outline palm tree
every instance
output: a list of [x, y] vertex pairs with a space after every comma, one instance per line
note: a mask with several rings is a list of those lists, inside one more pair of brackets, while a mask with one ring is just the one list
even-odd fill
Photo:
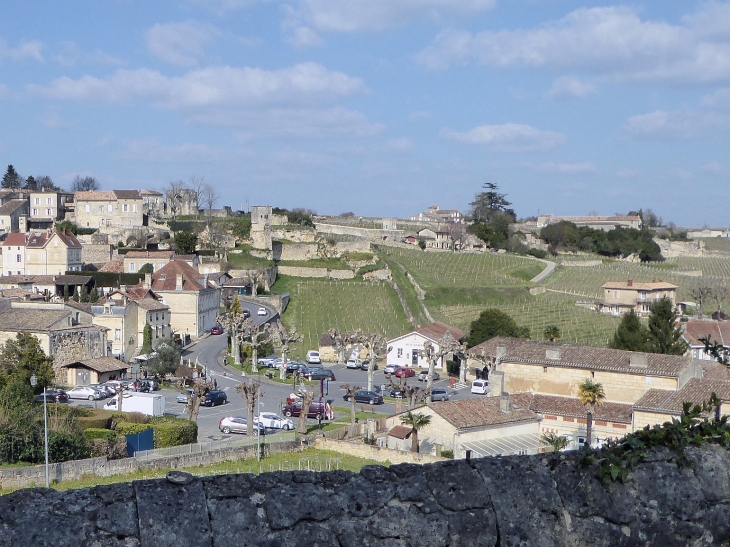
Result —
[[569, 442], [567, 437], [550, 432], [548, 432], [543, 434], [540, 438], [540, 442], [543, 444], [551, 447], [553, 451], [559, 451], [563, 449], [568, 446]]
[[562, 334], [558, 326], [554, 325], [550, 325], [545, 328], [543, 335], [546, 339], [550, 341], [554, 341], [561, 338]]
[[589, 447], [591, 446], [591, 439], [593, 414], [597, 406], [602, 406], [606, 398], [603, 388], [601, 383], [594, 382], [590, 379], [585, 379], [579, 386], [578, 397], [580, 401], [586, 408], [587, 413], [586, 442]]
[[407, 425], [411, 427], [411, 434], [412, 446], [411, 451], [417, 453], [419, 452], [418, 436], [418, 431], [430, 423], [432, 417], [422, 414], [414, 413], [409, 410], [401, 418], [402, 424]]

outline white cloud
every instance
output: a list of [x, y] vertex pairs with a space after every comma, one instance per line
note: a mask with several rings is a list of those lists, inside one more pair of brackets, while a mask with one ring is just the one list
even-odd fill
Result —
[[303, 63], [292, 67], [278, 70], [265, 70], [256, 68], [221, 66], [190, 71], [179, 77], [170, 77], [150, 69], [118, 70], [110, 78], [104, 79], [86, 75], [76, 80], [66, 77], [58, 78], [45, 87], [30, 84], [27, 89], [31, 94], [53, 99], [115, 103], [147, 102], [162, 108], [177, 109], [288, 104], [311, 104], [363, 92], [365, 88], [361, 79], [349, 76], [341, 72], [331, 71], [316, 63]]
[[222, 150], [203, 144], [187, 143], [171, 146], [162, 144], [153, 138], [125, 141], [123, 150], [118, 155], [123, 158], [127, 158], [155, 163], [159, 162], [166, 163], [172, 163], [192, 161], [207, 161], [223, 159], [225, 154]]
[[499, 151], [516, 152], [527, 152], [551, 149], [564, 143], [566, 139], [562, 134], [556, 132], [540, 130], [528, 125], [508, 123], [501, 125], [486, 125], [478, 126], [469, 131], [461, 132], [446, 128], [441, 131], [441, 137], [466, 144], [489, 146]]
[[292, 25], [285, 23], [284, 27], [288, 37], [287, 41], [296, 48], [320, 47], [324, 43], [320, 36], [313, 30], [307, 26]]
[[683, 140], [712, 135], [719, 130], [727, 130], [730, 126], [730, 117], [714, 112], [706, 112], [695, 110], [684, 110], [668, 111], [658, 110], [651, 113], [633, 116], [628, 119], [625, 128], [628, 132], [640, 138], [663, 140]]
[[214, 26], [193, 21], [177, 23], [156, 24], [147, 31], [146, 36], [147, 47], [152, 54], [166, 62], [176, 66], [193, 66], [199, 63], [205, 56], [204, 46], [220, 34]]
[[395, 138], [388, 140], [385, 144], [385, 149], [390, 151], [397, 152], [410, 152], [415, 150], [416, 146], [414, 142], [410, 139], [403, 137], [399, 138]]
[[592, 84], [581, 81], [578, 77], [566, 76], [555, 80], [547, 94], [548, 98], [555, 100], [574, 99], [572, 98], [584, 99], [595, 92], [597, 88]]
[[680, 180], [690, 180], [694, 176], [692, 172], [684, 168], [680, 167], [676, 167], [670, 170], [670, 174], [674, 177]]
[[538, 166], [538, 170], [545, 173], [564, 174], [572, 175], [596, 173], [598, 171], [591, 162], [573, 163], [566, 163], [546, 162]]
[[97, 50], [92, 53], [88, 53], [81, 50], [75, 42], [66, 40], [61, 42], [58, 53], [53, 57], [57, 62], [63, 66], [72, 66], [82, 62], [85, 63], [120, 66], [124, 64], [122, 60], [104, 53], [100, 50]]
[[42, 42], [38, 41], [27, 41], [21, 42], [17, 47], [9, 47], [5, 40], [0, 40], [0, 61], [4, 58], [8, 58], [15, 61], [21, 61], [27, 59], [32, 59], [38, 61], [43, 61], [42, 51], [44, 46]]
[[[524, 30], [485, 31], [477, 34], [456, 30], [448, 30], [439, 34], [432, 45], [421, 52], [418, 57], [420, 62], [430, 68], [441, 68], [466, 61], [475, 60], [489, 66], [539, 68], [555, 71], [583, 71], [616, 79], [650, 83], [675, 83], [693, 85], [730, 80], [730, 47], [728, 32], [707, 33], [698, 23], [704, 12], [695, 13], [695, 19], [686, 18], [683, 25], [674, 25], [661, 21], [647, 21], [640, 18], [636, 10], [624, 7], [579, 8], [560, 19], [532, 29]], [[730, 26], [730, 9], [714, 9], [714, 17], [721, 17], [722, 24], [715, 22], [716, 29]]]
[[720, 175], [725, 173], [726, 169], [724, 165], [717, 161], [711, 161], [702, 166], [702, 171], [713, 175]]
[[724, 109], [730, 109], [730, 88], [724, 88], [716, 91], [710, 95], [703, 97], [701, 104], [703, 106]]
[[298, 6], [290, 11], [290, 15], [293, 19], [301, 21], [318, 30], [326, 32], [354, 32], [377, 31], [419, 20], [438, 20], [451, 15], [465, 15], [478, 13], [492, 9], [496, 0], [299, 0]]
[[345, 109], [341, 107], [320, 109], [283, 109], [277, 108], [244, 112], [231, 116], [230, 112], [219, 112], [213, 115], [203, 114], [197, 121], [214, 124], [243, 126], [251, 129], [238, 134], [239, 138], [244, 141], [265, 137], [270, 138], [299, 139], [303, 138], [320, 139], [343, 137], [365, 138], [376, 135], [384, 130], [384, 124], [371, 124], [362, 113]]

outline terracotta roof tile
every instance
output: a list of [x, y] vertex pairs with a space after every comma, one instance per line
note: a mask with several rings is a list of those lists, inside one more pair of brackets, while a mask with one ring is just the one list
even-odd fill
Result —
[[204, 284], [205, 274], [201, 274], [186, 262], [182, 260], [175, 260], [168, 263], [163, 267], [152, 274], [152, 289], [156, 291], [172, 291], [176, 290], [177, 280], [177, 275], [181, 274], [183, 277], [183, 283], [182, 290], [189, 291], [199, 291], [206, 288]]
[[175, 251], [130, 251], [123, 256], [126, 258], [155, 258], [171, 260], [175, 257]]
[[459, 342], [466, 334], [465, 332], [445, 324], [439, 321], [437, 321], [424, 326], [414, 331], [432, 340], [438, 342], [448, 331]]
[[123, 259], [115, 259], [110, 261], [100, 268], [99, 271], [105, 272], [122, 273], [124, 272], [124, 263]]
[[397, 425], [388, 432], [388, 436], [391, 436], [402, 440], [406, 439], [410, 436], [412, 429], [409, 427], [402, 425]]
[[525, 403], [525, 398], [516, 397], [510, 397], [510, 412], [503, 412], [500, 408], [500, 397], [483, 397], [475, 399], [468, 399], [440, 402], [431, 406], [433, 411], [458, 429], [478, 427], [516, 422], [526, 420], [538, 420], [536, 414], [531, 411]]
[[[529, 406], [530, 410], [544, 414], [558, 415], [579, 418], [584, 418], [586, 415], [586, 407], [576, 398], [572, 398], [537, 394], [533, 394]], [[628, 404], [612, 403], [606, 403], [596, 408], [594, 414], [594, 419], [628, 424], [632, 423], [632, 405]]]
[[117, 199], [141, 199], [139, 190], [113, 190], [112, 192]]
[[112, 191], [79, 191], [75, 193], [75, 201], [112, 201], [116, 200], [116, 197]]
[[129, 365], [121, 361], [111, 357], [102, 357], [100, 358], [89, 359], [77, 361], [63, 366], [62, 368], [67, 368], [76, 367], [80, 364], [94, 371], [103, 373], [108, 372], [113, 372], [125, 370], [129, 369]]
[[[590, 368], [596, 370], [629, 373], [643, 373], [651, 375], [677, 377], [692, 361], [691, 356], [679, 356], [633, 352], [603, 348], [565, 344], [553, 342], [502, 337], [496, 337], [471, 348], [467, 353], [471, 356], [477, 356], [483, 348], [488, 358], [496, 359], [497, 347], [503, 347], [506, 351], [503, 360], [570, 368]], [[631, 365], [631, 355], [646, 356], [646, 366]], [[553, 358], [548, 357], [548, 353], [552, 354]]]
[[646, 282], [624, 281], [610, 281], [603, 284], [601, 288], [608, 289], [623, 289], [646, 290], [650, 291], [655, 290], [677, 289], [679, 286], [666, 282], [660, 281]]
[[684, 403], [700, 404], [708, 400], [713, 392], [722, 400], [730, 400], [730, 381], [699, 378], [691, 378], [683, 387], [676, 391], [667, 391], [652, 389], [639, 399], [634, 405], [634, 410], [645, 410], [677, 414], [682, 412]]
[[730, 322], [726, 321], [715, 321], [694, 319], [690, 319], [685, 325], [685, 331], [683, 335], [684, 340], [693, 347], [704, 347], [704, 344], [698, 339], [708, 336], [713, 340], [726, 347], [730, 347]]

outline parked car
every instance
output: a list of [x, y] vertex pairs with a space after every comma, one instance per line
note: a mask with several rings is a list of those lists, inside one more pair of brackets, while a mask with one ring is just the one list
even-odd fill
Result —
[[[383, 397], [375, 391], [361, 390], [355, 391], [354, 397], [355, 401], [361, 403], [367, 403], [371, 405], [379, 404], [383, 404]], [[350, 395], [346, 393], [342, 398], [346, 401], [350, 401]]]
[[327, 379], [331, 381], [335, 381], [336, 379], [333, 371], [329, 369], [323, 368], [309, 368], [304, 372], [305, 377], [311, 380], [316, 380]]
[[[325, 402], [313, 401], [310, 405], [307, 414], [307, 418], [319, 419], [320, 417], [323, 419], [328, 419], [328, 413]], [[283, 412], [286, 417], [299, 417], [302, 411], [302, 401], [295, 401], [295, 402], [288, 404], [283, 407]]]
[[416, 375], [415, 370], [407, 367], [399, 367], [394, 373], [395, 376], [399, 378], [404, 377], [409, 378], [407, 377], [412, 377]]
[[362, 366], [362, 362], [358, 359], [352, 357], [346, 361], [346, 368], [349, 369], [360, 369]]
[[288, 431], [295, 428], [293, 421], [270, 412], [261, 412], [259, 416], [254, 419], [255, 422], [260, 424], [264, 428], [282, 430]]
[[488, 394], [488, 380], [473, 380], [471, 387], [470, 392], [476, 394]]
[[94, 389], [87, 386], [78, 386], [66, 392], [68, 397], [72, 399], [76, 399], [99, 400], [105, 398], [100, 391]]
[[305, 359], [308, 364], [321, 364], [321, 358], [319, 352], [314, 350], [309, 350], [306, 355], [306, 359]]
[[208, 393], [205, 398], [201, 403], [204, 406], [212, 407], [215, 406], [222, 405], [227, 403], [227, 396], [225, 392], [218, 390], [213, 390]]
[[69, 398], [65, 391], [56, 389], [49, 388], [42, 393], [35, 396], [35, 402], [44, 402], [51, 403], [69, 403]]
[[433, 388], [431, 391], [431, 401], [445, 401], [449, 400], [449, 396], [445, 388]]
[[212, 335], [222, 335], [224, 331], [223, 327], [221, 325], [217, 324], [211, 328], [210, 333]]
[[265, 357], [259, 358], [257, 360], [258, 365], [267, 367], [271, 367], [273, 366], [273, 362], [280, 358], [276, 354], [272, 354]]
[[400, 367], [401, 369], [401, 365], [395, 364], [388, 364], [384, 369], [384, 373], [387, 374], [394, 374]]
[[[187, 396], [183, 393], [179, 393], [176, 399], [177, 403], [186, 404], [187, 404], [188, 400]], [[191, 398], [195, 398], [194, 390], [192, 389], [187, 389], [186, 391], [190, 394]]]
[[110, 397], [115, 395], [116, 393], [112, 387], [105, 384], [92, 384], [88, 386], [99, 391], [103, 394], [105, 398]]
[[148, 378], [147, 382], [149, 383], [151, 392], [152, 391], [158, 391], [161, 389], [159, 383], [155, 380], [149, 380]]
[[244, 318], [249, 318], [251, 317], [251, 313], [250, 309], [246, 308], [245, 307], [242, 311], [242, 314]]
[[[424, 370], [419, 373], [417, 380], [420, 381], [427, 381], [428, 379], [428, 370]], [[440, 375], [438, 372], [434, 371], [433, 376], [433, 381], [436, 381], [440, 379]]]
[[259, 307], [258, 310], [257, 315], [260, 316], [266, 316], [268, 315], [268, 311], [267, 308], [263, 307]]
[[[366, 370], [365, 371], [369, 370], [370, 363], [370, 359], [367, 359], [362, 361], [361, 366], [362, 370]], [[376, 362], [373, 365], [373, 370], [378, 370], [378, 366]]]
[[[225, 417], [219, 421], [219, 429], [223, 434], [236, 433], [248, 434], [247, 419], [240, 417]], [[264, 430], [264, 426], [255, 423], [252, 429], [254, 437]]]
[[290, 360], [292, 361], [287, 361], [286, 368], [286, 373], [293, 373], [297, 372], [301, 370], [304, 374], [306, 372], [307, 368], [306, 364], [294, 360]]

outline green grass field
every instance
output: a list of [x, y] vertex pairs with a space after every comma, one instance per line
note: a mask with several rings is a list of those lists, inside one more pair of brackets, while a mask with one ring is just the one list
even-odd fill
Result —
[[292, 355], [302, 358], [309, 349], [318, 348], [321, 335], [333, 327], [343, 331], [351, 331], [359, 328], [368, 333], [377, 333], [392, 337], [408, 331], [410, 327], [395, 290], [386, 283], [359, 281], [348, 281], [309, 279], [297, 279], [289, 278], [284, 280], [281, 287], [278, 280], [274, 287], [277, 292], [285, 285], [291, 296], [291, 301], [283, 319], [288, 328], [295, 327], [303, 336], [303, 341], [294, 347]]

